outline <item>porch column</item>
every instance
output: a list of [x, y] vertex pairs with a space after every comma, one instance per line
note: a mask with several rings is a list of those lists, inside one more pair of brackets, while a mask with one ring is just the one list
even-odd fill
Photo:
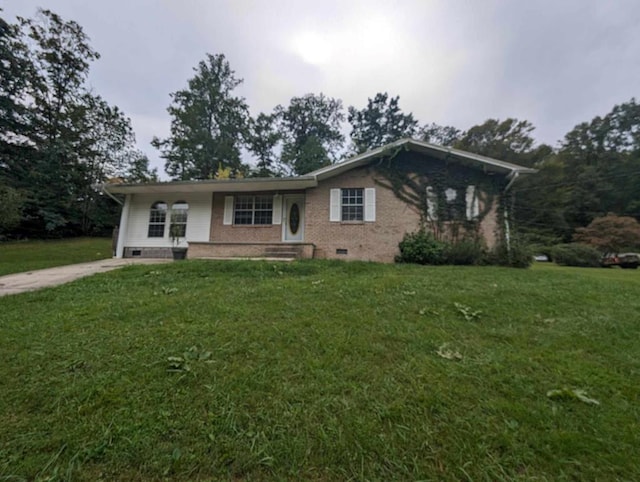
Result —
[[117, 244], [116, 253], [116, 258], [122, 258], [124, 250], [124, 245], [127, 235], [127, 230], [128, 220], [131, 202], [131, 194], [127, 194], [125, 197], [125, 201], [122, 210], [119, 228]]

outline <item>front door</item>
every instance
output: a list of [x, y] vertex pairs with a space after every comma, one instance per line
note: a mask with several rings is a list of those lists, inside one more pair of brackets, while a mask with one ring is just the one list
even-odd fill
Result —
[[283, 241], [288, 242], [300, 242], [304, 240], [304, 197], [298, 195], [296, 196], [283, 196]]

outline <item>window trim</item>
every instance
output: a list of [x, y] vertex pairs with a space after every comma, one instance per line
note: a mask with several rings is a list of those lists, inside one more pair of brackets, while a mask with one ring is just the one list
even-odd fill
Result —
[[[340, 188], [340, 221], [343, 223], [360, 223], [364, 222], [365, 216], [365, 188]], [[355, 218], [345, 219], [345, 208], [360, 208], [359, 211], [355, 210]], [[360, 202], [351, 202], [345, 203], [345, 195], [346, 193], [347, 200], [360, 199]], [[351, 193], [348, 191], [354, 191]]]
[[[269, 226], [274, 224], [274, 195], [256, 194], [250, 194], [248, 195], [237, 195], [233, 197], [233, 203], [232, 226], [252, 227]], [[251, 217], [251, 222], [238, 222], [238, 211], [246, 213], [244, 214], [250, 213]], [[246, 200], [250, 199], [250, 208], [238, 209], [238, 205], [242, 200]], [[256, 223], [256, 217], [257, 213], [266, 216], [263, 220], [269, 222], [264, 222]], [[268, 209], [255, 207], [258, 205], [269, 205]], [[260, 197], [260, 203], [257, 202]]]
[[[181, 232], [175, 237], [182, 238], [186, 237], [187, 229], [188, 217], [189, 205], [186, 201], [182, 200], [178, 200], [172, 204], [171, 208], [170, 223], [169, 233], [170, 237], [174, 238], [174, 226], [182, 226]], [[187, 207], [175, 207], [181, 205]], [[182, 216], [184, 217], [182, 221]]]
[[[348, 188], [331, 188], [329, 191], [329, 222], [347, 224], [353, 224], [376, 223], [376, 187], [350, 187]], [[342, 215], [343, 209], [343, 203], [342, 201], [343, 191], [347, 189], [357, 189], [362, 191], [363, 199], [362, 197], [363, 206], [362, 219], [358, 220], [344, 220]]]
[[[156, 201], [150, 206], [149, 213], [147, 235], [148, 238], [165, 238], [166, 220], [168, 209], [168, 205], [165, 201]], [[157, 227], [162, 225], [162, 230], [161, 234], [152, 234], [152, 227]], [[164, 209], [160, 208], [160, 206], [164, 206]], [[159, 216], [156, 220], [155, 216]], [[160, 218], [162, 220], [158, 220]]]

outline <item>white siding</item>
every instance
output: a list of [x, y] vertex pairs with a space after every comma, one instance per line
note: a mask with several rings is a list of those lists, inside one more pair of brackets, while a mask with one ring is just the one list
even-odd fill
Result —
[[[168, 247], [172, 246], [169, 234], [170, 214], [170, 206], [177, 201], [186, 201], [189, 205], [186, 235], [186, 241], [210, 241], [210, 231], [212, 200], [212, 193], [194, 193], [192, 194], [174, 194], [168, 195], [146, 194], [136, 194], [131, 196], [124, 246], [133, 247]], [[157, 201], [165, 201], [169, 207], [165, 224], [165, 237], [148, 238], [149, 213], [151, 205]]]

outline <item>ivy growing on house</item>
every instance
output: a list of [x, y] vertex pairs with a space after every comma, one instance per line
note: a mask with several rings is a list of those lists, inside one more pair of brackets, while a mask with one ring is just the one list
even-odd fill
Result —
[[[498, 195], [505, 188], [505, 181], [502, 176], [489, 174], [478, 169], [445, 159], [430, 158], [426, 160], [424, 155], [410, 151], [404, 146], [389, 149], [372, 168], [378, 185], [392, 191], [396, 197], [410, 206], [420, 215], [422, 229], [430, 230], [436, 239], [446, 239], [455, 240], [465, 236], [478, 237], [480, 223], [490, 212]], [[469, 186], [475, 187], [471, 195], [476, 197], [477, 209], [473, 216], [468, 216], [467, 199]]]

